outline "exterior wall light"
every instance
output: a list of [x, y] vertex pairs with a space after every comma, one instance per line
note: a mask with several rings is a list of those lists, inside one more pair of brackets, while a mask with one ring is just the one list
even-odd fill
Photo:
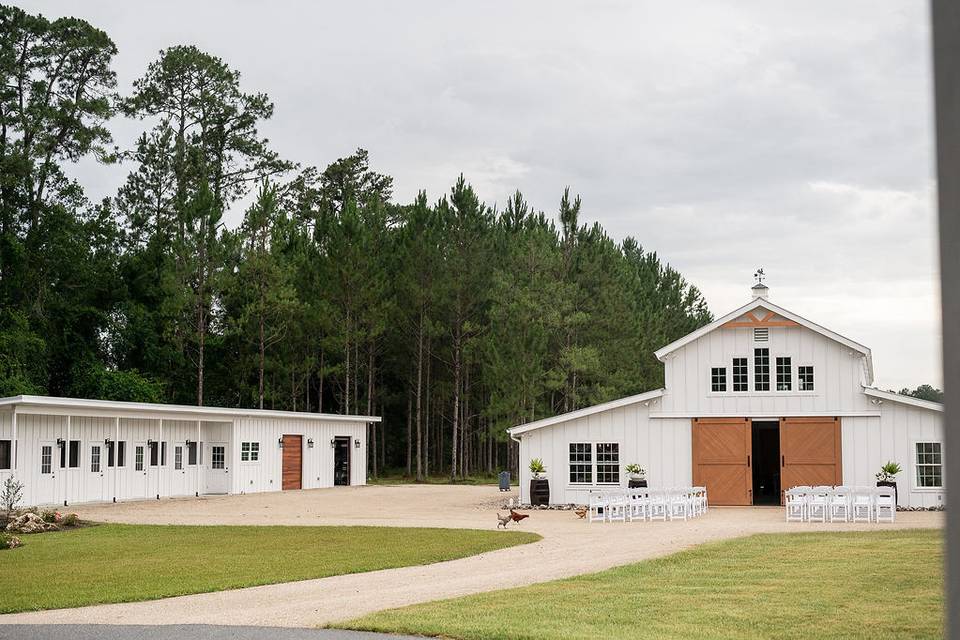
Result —
[[193, 442], [193, 441], [190, 440], [189, 439], [185, 440], [185, 445], [186, 447], [190, 447]]
[[360, 448], [361, 444], [361, 441], [358, 439], [357, 438], [354, 442], [355, 448]]
[[282, 449], [284, 446], [284, 442], [282, 437], [278, 439], [278, 447]]
[[64, 440], [61, 438], [57, 438], [56, 445], [57, 447], [62, 449], [64, 446]]
[[110, 446], [113, 442], [114, 441], [109, 438], [105, 438], [104, 443], [105, 446]]
[[331, 448], [335, 448], [336, 446], [336, 440], [335, 438], [331, 438], [330, 443]]
[[155, 441], [151, 440], [153, 439], [148, 439], [147, 442], [147, 448], [152, 447], [155, 445]]
[[308, 448], [313, 448], [314, 446], [314, 441], [312, 438], [308, 438], [307, 442]]

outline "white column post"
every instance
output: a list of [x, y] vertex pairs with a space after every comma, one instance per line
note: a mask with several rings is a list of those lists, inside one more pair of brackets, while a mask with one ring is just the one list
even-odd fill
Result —
[[12, 423], [12, 436], [13, 440], [12, 463], [12, 468], [15, 474], [18, 469], [18, 455], [19, 451], [18, 440], [18, 435], [17, 406], [14, 404], [11, 417]]
[[64, 506], [67, 506], [69, 496], [71, 468], [70, 466], [71, 432], [71, 416], [67, 415], [67, 437], [64, 445], [66, 449], [65, 454], [66, 467], [63, 471], [65, 475], [64, 480], [64, 486], [65, 490], [64, 499]]
[[116, 502], [118, 493], [119, 486], [120, 462], [119, 458], [120, 426], [120, 418], [118, 415], [115, 419], [115, 437], [113, 446], [114, 452], [113, 483], [114, 487], [113, 496], [113, 502]]
[[164, 453], [163, 428], [163, 419], [159, 418], [159, 423], [158, 458], [157, 482], [158, 482], [156, 498], [159, 500], [163, 485]]
[[196, 478], [196, 497], [198, 497], [201, 490], [201, 447], [200, 443], [201, 435], [201, 420], [197, 419], [197, 428], [196, 455], [195, 460], [196, 464], [195, 468]]

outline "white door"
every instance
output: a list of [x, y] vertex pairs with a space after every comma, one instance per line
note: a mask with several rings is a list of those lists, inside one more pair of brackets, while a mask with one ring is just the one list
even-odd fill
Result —
[[147, 473], [147, 454], [145, 442], [135, 442], [133, 449], [132, 472], [130, 476], [130, 486], [129, 497], [133, 499], [141, 499], [146, 498], [148, 494]]
[[207, 459], [207, 464], [205, 468], [206, 488], [206, 493], [223, 494], [228, 493], [230, 488], [229, 467], [226, 457], [227, 444], [223, 443], [212, 443], [209, 445], [210, 453]]
[[58, 462], [55, 458], [56, 446], [54, 442], [40, 442], [40, 455], [36, 463], [39, 467], [37, 476], [38, 482], [34, 490], [35, 499], [31, 502], [37, 504], [51, 504], [57, 502], [56, 478]]
[[85, 489], [83, 499], [85, 500], [98, 501], [107, 500], [106, 457], [104, 454], [105, 446], [100, 442], [92, 442], [88, 444], [88, 451], [89, 455], [85, 474], [86, 478]]

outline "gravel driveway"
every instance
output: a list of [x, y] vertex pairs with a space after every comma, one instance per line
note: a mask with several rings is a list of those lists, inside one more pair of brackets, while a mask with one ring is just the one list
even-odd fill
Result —
[[[535, 511], [516, 528], [541, 533], [543, 541], [441, 563], [143, 602], [15, 614], [0, 616], [0, 623], [77, 623], [145, 625], [186, 624], [309, 627], [352, 618], [382, 609], [529, 584], [591, 572], [676, 552], [706, 542], [765, 532], [872, 530], [891, 528], [944, 527], [943, 513], [899, 512], [896, 524], [804, 524], [783, 522], [783, 509], [772, 507], [718, 507], [699, 519], [681, 522], [590, 524], [568, 511]], [[231, 524], [431, 526], [457, 528], [495, 528], [497, 505], [509, 495], [487, 486], [404, 485], [359, 487], [99, 505], [76, 508], [82, 518], [100, 521], [157, 524]]]

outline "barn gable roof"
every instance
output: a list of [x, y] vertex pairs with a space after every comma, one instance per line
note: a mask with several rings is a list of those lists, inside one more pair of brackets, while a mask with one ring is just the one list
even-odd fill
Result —
[[[757, 309], [761, 309], [767, 311], [766, 326], [774, 326], [799, 325], [820, 334], [845, 346], [863, 357], [866, 387], [872, 385], [874, 380], [872, 356], [869, 348], [770, 302], [764, 298], [756, 298], [749, 303], [665, 346], [655, 352], [655, 356], [661, 361], [669, 354], [713, 331], [723, 327], [729, 323], [733, 326], [749, 326], [748, 322], [741, 321], [744, 316]], [[749, 318], [756, 318], [752, 314]]]
[[664, 389], [655, 390], [627, 397], [596, 405], [512, 427], [507, 430], [510, 435], [517, 435], [560, 423], [585, 417], [594, 414], [639, 403], [648, 402], [664, 395]]
[[893, 392], [881, 390], [873, 387], [864, 387], [863, 392], [867, 395], [883, 401], [890, 401], [935, 411], [939, 412], [943, 412], [944, 408], [942, 404], [937, 402], [925, 400], [908, 396]]

